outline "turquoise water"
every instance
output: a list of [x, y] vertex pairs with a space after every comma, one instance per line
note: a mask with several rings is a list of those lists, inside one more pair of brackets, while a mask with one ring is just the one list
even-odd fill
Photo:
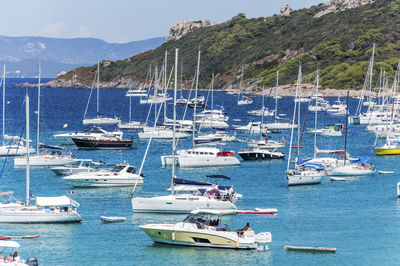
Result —
[[[161, 265], [174, 264], [197, 265], [257, 265], [392, 265], [400, 263], [398, 248], [400, 240], [400, 204], [396, 195], [400, 157], [376, 157], [373, 151], [374, 136], [364, 130], [364, 126], [349, 126], [348, 150], [352, 156], [371, 156], [378, 170], [395, 170], [394, 174], [357, 178], [344, 182], [332, 182], [326, 177], [320, 185], [288, 188], [284, 177], [287, 161], [255, 162], [244, 162], [238, 167], [195, 169], [177, 169], [177, 177], [207, 181], [206, 174], [223, 174], [232, 178], [230, 182], [244, 197], [237, 205], [239, 209], [275, 208], [279, 211], [277, 215], [253, 215], [243, 214], [224, 218], [231, 224], [233, 229], [243, 227], [248, 221], [256, 232], [270, 231], [273, 239], [269, 251], [243, 251], [164, 246], [155, 244], [137, 226], [145, 223], [174, 222], [184, 219], [184, 215], [171, 215], [133, 214], [130, 199], [131, 188], [74, 189], [73, 198], [81, 204], [79, 211], [83, 220], [81, 224], [61, 225], [1, 225], [1, 235], [25, 235], [40, 234], [41, 238], [21, 241], [20, 253], [22, 257], [35, 256], [41, 265]], [[84, 129], [81, 123], [89, 91], [77, 89], [42, 89], [42, 100], [41, 141], [52, 144], [58, 144], [50, 135], [63, 131], [63, 125], [68, 122], [67, 130], [76, 131]], [[153, 141], [143, 171], [146, 175], [143, 186], [136, 193], [143, 196], [164, 195], [170, 183], [171, 169], [161, 167], [160, 155], [171, 153], [171, 144], [167, 141]], [[133, 136], [136, 149], [121, 151], [81, 151], [72, 146], [66, 146], [80, 158], [90, 158], [96, 161], [101, 160], [107, 163], [117, 163], [125, 160], [134, 165], [140, 166], [147, 142], [138, 139], [135, 132], [127, 132], [128, 137]], [[65, 194], [72, 188], [49, 169], [31, 169], [31, 187], [33, 195], [52, 196]], [[25, 88], [11, 88], [12, 83], [19, 80], [10, 80], [7, 89], [7, 134], [19, 135], [25, 122], [23, 100]], [[249, 106], [236, 106], [236, 97], [218, 92], [215, 96], [217, 104], [223, 104], [230, 117], [230, 124], [247, 124], [249, 120], [246, 111], [261, 105], [261, 99], [254, 96], [254, 104]], [[6, 163], [0, 186], [0, 191], [14, 190], [16, 199], [25, 199], [25, 169], [13, 169], [13, 162], [9, 159]], [[128, 119], [129, 98], [124, 96], [125, 91], [103, 90], [101, 94], [101, 112], [120, 114], [124, 121]], [[337, 254], [320, 254], [289, 252], [282, 249], [285, 244], [293, 245], [338, 247]], [[344, 138], [320, 137], [317, 141], [320, 149], [343, 149]], [[132, 98], [134, 105], [133, 119], [146, 119], [148, 105], [138, 105], [139, 98]], [[35, 140], [36, 119], [32, 116], [36, 107], [36, 91], [30, 88], [31, 102], [31, 137]], [[293, 105], [293, 97], [280, 100], [279, 112], [291, 117]], [[312, 156], [313, 136], [304, 132], [302, 153], [306, 156]], [[103, 224], [100, 220], [100, 215], [123, 216], [129, 218], [125, 223]], [[344, 121], [344, 117], [335, 118], [321, 113], [319, 120], [321, 126]], [[236, 151], [246, 147], [242, 142], [225, 146]], [[313, 127], [314, 113], [308, 113], [306, 127]], [[273, 139], [280, 139], [282, 135], [289, 141], [290, 131], [282, 134], [272, 134]], [[179, 148], [190, 147], [190, 140], [183, 140]], [[351, 112], [355, 111], [356, 101], [350, 98]], [[95, 113], [95, 105], [90, 105], [90, 113]], [[267, 105], [273, 108], [273, 101], [269, 100]], [[288, 149], [281, 150], [288, 154]], [[168, 112], [171, 118], [171, 107]]]

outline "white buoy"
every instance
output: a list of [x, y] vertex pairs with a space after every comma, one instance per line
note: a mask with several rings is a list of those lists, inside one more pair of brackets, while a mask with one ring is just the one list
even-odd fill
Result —
[[68, 124], [66, 122], [63, 126], [63, 128], [67, 128], [68, 126]]
[[398, 182], [397, 185], [397, 197], [400, 197], [400, 182]]
[[10, 101], [7, 101], [7, 104], [10, 104]]

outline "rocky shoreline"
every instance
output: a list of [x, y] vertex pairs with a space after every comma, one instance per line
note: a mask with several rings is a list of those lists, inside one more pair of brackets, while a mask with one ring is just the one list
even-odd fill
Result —
[[[41, 84], [41, 87], [48, 88], [59, 88], [82, 89], [90, 89], [91, 87], [81, 83], [73, 83], [70, 81], [56, 79], [45, 83]], [[348, 90], [349, 92], [349, 96], [354, 97], [361, 96], [362, 90], [349, 90], [345, 89], [339, 90], [326, 88], [318, 90], [321, 96], [334, 97], [346, 97]], [[282, 96], [294, 96], [296, 93], [296, 84], [286, 84], [278, 87], [276, 94]], [[126, 90], [130, 87], [127, 83], [117, 82], [111, 82], [107, 83], [100, 83], [100, 89], [113, 89]], [[313, 84], [303, 84], [301, 88], [301, 95], [306, 96], [313, 96], [315, 88]], [[250, 95], [259, 96], [263, 94], [262, 89], [258, 87], [250, 86], [243, 89], [243, 93]], [[15, 87], [37, 87], [37, 84], [26, 83], [16, 84]], [[227, 88], [216, 89], [216, 90], [236, 93], [238, 89], [229, 87]], [[271, 95], [275, 95], [275, 87], [271, 88], [266, 88], [264, 90], [265, 95], [269, 94], [271, 89], [272, 89]], [[136, 83], [132, 83], [132, 88], [138, 87], [142, 84], [134, 82]], [[203, 91], [205, 89], [200, 89]]]

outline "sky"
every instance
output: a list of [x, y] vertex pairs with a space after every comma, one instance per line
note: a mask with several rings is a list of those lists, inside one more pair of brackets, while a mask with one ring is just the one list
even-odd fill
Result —
[[214, 22], [223, 22], [242, 12], [246, 13], [248, 18], [269, 16], [275, 14], [279, 14], [281, 6], [288, 4], [294, 9], [306, 8], [328, 0], [195, 0], [77, 0], [3, 0], [2, 5], [2, 14], [0, 18], [0, 35], [7, 36], [36, 36], [62, 38], [88, 37], [101, 39], [110, 42], [123, 43], [168, 35], [170, 27], [182, 20], [195, 20], [208, 19]]

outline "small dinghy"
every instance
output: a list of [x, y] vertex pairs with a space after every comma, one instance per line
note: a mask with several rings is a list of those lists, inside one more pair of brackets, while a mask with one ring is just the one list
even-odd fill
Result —
[[100, 216], [101, 220], [106, 223], [122, 222], [126, 221], [127, 218], [125, 217], [107, 216]]
[[237, 210], [236, 213], [241, 214], [275, 214], [279, 211], [277, 209], [273, 208], [264, 209], [260, 208], [256, 208], [253, 210]]
[[303, 246], [296, 246], [284, 245], [284, 249], [288, 250], [299, 251], [303, 251], [320, 252], [336, 252], [337, 250], [337, 248], [323, 247], [313, 246], [315, 247]]
[[392, 174], [395, 172], [393, 171], [378, 171], [379, 174]]
[[329, 177], [331, 180], [332, 181], [346, 181], [346, 178], [344, 177], [336, 177], [333, 176]]
[[14, 235], [12, 236], [0, 236], [0, 240], [8, 240], [17, 238], [18, 239], [31, 239], [39, 237], [41, 235], [32, 235], [20, 236]]

